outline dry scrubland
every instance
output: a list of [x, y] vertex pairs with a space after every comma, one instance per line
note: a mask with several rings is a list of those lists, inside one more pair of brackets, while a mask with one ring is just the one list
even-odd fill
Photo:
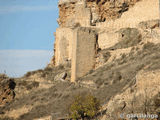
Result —
[[[72, 71], [71, 67], [73, 63], [69, 60], [72, 59], [68, 46], [65, 46], [66, 49], [61, 51], [54, 50], [57, 56], [53, 57], [50, 64], [44, 69], [29, 72], [20, 78], [9, 78], [5, 75], [0, 75], [0, 119], [5, 120], [51, 120], [75, 118], [85, 117], [83, 119], [104, 120], [119, 120], [121, 112], [128, 114], [132, 113], [155, 114], [159, 115], [160, 111], [160, 68], [160, 20], [156, 19], [152, 20], [142, 21], [135, 27], [126, 27], [118, 29], [103, 28], [101, 29], [91, 26], [90, 29], [94, 29], [94, 31], [99, 38], [96, 44], [94, 63], [94, 67], [83, 76], [76, 79], [76, 82], [71, 82]], [[128, 7], [123, 8], [117, 6], [122, 4], [116, 4], [115, 9], [110, 6], [108, 8], [108, 2], [103, 1], [96, 3], [97, 1], [87, 0], [87, 5], [93, 8], [102, 7], [94, 13], [98, 12], [99, 16], [92, 24], [100, 22], [104, 20], [117, 19], [121, 17], [123, 18], [123, 14], [131, 14], [129, 10], [134, 11], [134, 6], [137, 7], [136, 4], [145, 3], [145, 0], [129, 2]], [[70, 19], [69, 12], [74, 12], [70, 9], [74, 7], [74, 0], [70, 4], [59, 4], [60, 10], [60, 17], [59, 22], [61, 28], [68, 24], [66, 18]], [[56, 65], [55, 57], [60, 57], [58, 63], [62, 61], [65, 63]], [[64, 62], [63, 56], [61, 57], [62, 51], [66, 57], [71, 58]], [[103, 13], [105, 9], [109, 9], [109, 13]], [[67, 35], [66, 39], [61, 39], [66, 40], [71, 37]], [[78, 25], [73, 27], [79, 28], [81, 26]], [[110, 44], [108, 41], [115, 41]], [[68, 10], [64, 15], [64, 10]], [[79, 114], [74, 111], [79, 110]], [[120, 13], [116, 12], [120, 10], [122, 11]], [[100, 45], [100, 41], [104, 43]], [[82, 31], [85, 30], [83, 26]], [[66, 9], [66, 5], [69, 7]], [[105, 33], [106, 35], [102, 37]], [[56, 39], [61, 40], [57, 38]]]

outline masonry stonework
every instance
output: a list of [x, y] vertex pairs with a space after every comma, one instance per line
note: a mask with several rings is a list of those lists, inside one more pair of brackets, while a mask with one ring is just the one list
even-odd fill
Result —
[[99, 48], [103, 49], [102, 50], [113, 46], [118, 42], [119, 36], [118, 32], [112, 31], [107, 31], [109, 32], [103, 31], [105, 32], [100, 32], [98, 35], [98, 42]]
[[55, 65], [64, 64], [66, 61], [71, 60], [72, 56], [72, 48], [73, 34], [73, 30], [70, 28], [58, 28], [56, 31], [56, 36], [55, 34], [56, 39], [55, 46]]
[[83, 76], [88, 72], [94, 68], [95, 63], [96, 47], [96, 33], [90, 29], [88, 28], [84, 28], [80, 27], [75, 30], [73, 45], [73, 52], [72, 61], [72, 65], [71, 70], [72, 68], [71, 81], [73, 82], [77, 80], [79, 78]]
[[91, 13], [90, 9], [86, 7], [85, 3], [81, 2], [82, 3], [78, 3], [76, 6], [75, 13], [76, 13], [74, 18], [76, 23], [78, 23], [82, 26], [85, 27], [89, 27], [91, 23]]
[[103, 28], [111, 28], [118, 29], [128, 27], [134, 28], [132, 27], [137, 27], [140, 22], [145, 21], [156, 19], [159, 19], [160, 15], [159, 10], [159, 0], [141, 0], [138, 2], [132, 7], [127, 11], [122, 14], [120, 18], [113, 20], [109, 20], [104, 22], [100, 22], [96, 24], [97, 27], [102, 29]]
[[80, 77], [84, 76], [88, 72], [95, 66], [96, 44], [102, 50], [113, 46], [118, 43], [119, 35], [118, 31], [122, 28], [138, 28], [139, 22], [147, 21], [155, 19], [159, 19], [159, 0], [116, 0], [118, 1], [110, 0], [77, 0], [60, 0], [59, 5], [59, 13], [60, 13], [58, 21], [60, 27], [56, 31], [55, 40], [56, 38], [55, 45], [55, 54], [53, 59], [55, 59], [55, 65], [65, 64], [66, 62], [71, 60], [71, 81], [76, 81]]

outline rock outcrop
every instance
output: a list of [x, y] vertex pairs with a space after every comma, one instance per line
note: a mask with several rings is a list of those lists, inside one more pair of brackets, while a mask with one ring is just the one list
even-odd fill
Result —
[[[80, 1], [74, 0], [60, 0], [59, 3], [59, 17], [58, 22], [60, 26], [65, 27], [71, 25], [75, 22], [74, 19], [76, 19], [76, 14], [77, 4], [84, 4], [85, 7], [90, 9], [90, 14], [91, 18], [90, 19], [91, 25], [94, 25], [99, 22], [103, 22], [111, 20], [114, 20], [121, 17], [121, 16], [124, 12], [128, 11], [129, 8], [136, 4], [136, 2], [141, 1], [139, 0], [84, 0], [78, 0]], [[84, 15], [83, 17], [85, 17]]]

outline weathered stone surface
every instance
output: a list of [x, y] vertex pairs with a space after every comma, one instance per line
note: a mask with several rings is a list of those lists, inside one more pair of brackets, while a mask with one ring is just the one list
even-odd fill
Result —
[[[97, 47], [101, 50], [108, 48], [111, 50], [132, 47], [140, 43], [142, 38], [140, 31], [138, 29], [144, 26], [144, 29], [149, 28], [154, 28], [159, 26], [159, 22], [150, 20], [159, 18], [159, 1], [157, 0], [115, 0], [77, 0], [79, 1], [73, 0], [59, 0], [59, 17], [58, 22], [61, 27], [57, 29], [55, 37], [56, 41], [55, 42], [55, 58], [52, 59], [52, 63], [56, 65], [64, 64], [68, 61], [72, 61], [72, 66], [77, 65], [77, 57], [75, 53], [80, 55], [81, 48], [75, 45], [84, 44], [82, 38], [85, 39], [89, 38], [90, 34], [86, 31], [83, 32], [83, 34], [79, 35], [80, 32], [76, 30], [79, 27], [89, 27], [96, 30], [98, 34], [98, 38], [96, 42], [98, 43]], [[72, 75], [76, 78], [74, 74], [81, 72], [76, 72], [79, 67], [74, 67], [77, 68], [71, 71], [75, 71]], [[87, 50], [86, 53], [85, 60], [90, 59], [90, 56], [87, 56], [89, 52]], [[96, 60], [100, 62], [100, 64], [105, 63], [102, 58]], [[92, 44], [92, 39], [91, 43], [87, 43], [83, 46], [88, 47]], [[88, 70], [84, 70], [82, 76], [87, 73], [89, 69], [85, 68]], [[135, 30], [135, 29], [139, 23], [140, 27]], [[150, 22], [144, 23], [141, 21], [152, 21]], [[97, 48], [95, 47], [94, 49], [90, 48], [95, 52]], [[127, 28], [125, 30], [120, 28]], [[119, 30], [124, 32], [118, 32]], [[85, 55], [82, 55], [81, 59]], [[75, 37], [73, 36], [78, 35]]]
[[137, 45], [137, 44], [141, 42], [142, 38], [142, 36], [139, 30], [135, 28], [123, 28], [118, 31], [119, 35], [118, 40], [120, 41], [117, 43], [112, 47], [110, 48], [113, 49], [119, 49], [126, 48]]
[[95, 62], [96, 46], [96, 33], [90, 29], [88, 28], [77, 28], [75, 31], [73, 44], [73, 48], [72, 65], [71, 69], [72, 67], [71, 81], [73, 82], [78, 78], [83, 76], [88, 72], [94, 68]]
[[[80, 2], [84, 0], [75, 1], [75, 0], [68, 1], [70, 0], [61, 0], [59, 3], [59, 17], [58, 21], [59, 25], [65, 27], [69, 25], [74, 23], [77, 18], [81, 18], [77, 21], [83, 24], [81, 25], [83, 26], [94, 25], [101, 27], [106, 27], [110, 26], [112, 20], [114, 20], [114, 27], [120, 28], [121, 27], [134, 27], [140, 22], [148, 20], [157, 19], [159, 18], [159, 1], [157, 0], [151, 0], [153, 1], [147, 0], [107, 0], [109, 1], [103, 0], [85, 0], [82, 2]], [[84, 5], [80, 4], [78, 3], [84, 3]], [[79, 10], [78, 11], [78, 12], [75, 11]], [[112, 24], [111, 27], [113, 26]]]
[[104, 32], [100, 33], [99, 32], [98, 41], [99, 48], [104, 49], [108, 48], [115, 45], [117, 42], [118, 44], [119, 34], [115, 31], [107, 31], [109, 32]]
[[[92, 9], [96, 9], [95, 13], [99, 14], [98, 15], [97, 23], [98, 22], [102, 22], [107, 21], [112, 19], [116, 19], [120, 17], [122, 13], [126, 11], [127, 9], [128, 11], [129, 5], [130, 3], [126, 1], [121, 0], [117, 1], [109, 0], [108, 1], [104, 0], [86, 0], [87, 2], [87, 6]], [[93, 17], [94, 19], [94, 15], [93, 13]]]
[[[63, 27], [67, 26], [65, 25], [68, 24], [68, 20], [73, 19], [73, 17], [75, 14], [75, 2], [69, 2], [70, 3], [63, 2], [59, 2], [62, 4], [59, 4], [58, 8], [59, 6], [59, 19], [57, 20], [59, 25]], [[68, 2], [67, 0], [66, 1]]]
[[76, 0], [59, 0], [59, 6], [61, 4], [65, 4], [69, 3], [76, 2]]
[[[82, 18], [77, 22], [81, 22], [82, 26], [86, 25], [87, 23], [87, 26], [90, 25], [90, 21], [94, 26], [96, 22], [102, 22], [110, 20], [119, 18], [119, 17], [139, 0], [133, 0], [135, 1], [128, 0], [126, 1], [122, 0], [116, 1], [110, 0], [108, 1], [104, 0], [98, 1], [100, 0], [77, 0], [79, 1], [73, 0], [60, 0], [59, 3], [59, 17], [58, 21], [59, 25], [64, 27], [68, 26], [72, 18], [72, 22], [75, 19]], [[79, 12], [76, 12], [77, 11]]]
[[91, 13], [90, 9], [85, 6], [85, 3], [78, 3], [76, 6], [75, 10], [75, 14], [74, 18], [76, 22], [77, 23], [78, 23], [83, 27], [89, 27], [91, 24]]
[[72, 53], [72, 49], [73, 33], [73, 29], [67, 28], [58, 28], [56, 32], [56, 36], [55, 47], [55, 65], [64, 64], [66, 61], [71, 60]]
[[158, 20], [152, 20], [140, 22], [138, 26], [143, 29], [153, 29], [157, 27], [160, 27], [160, 20], [156, 19]]
[[140, 22], [145, 21], [156, 19], [159, 19], [159, 0], [142, 0], [138, 2], [134, 5], [134, 6], [130, 8], [125, 12], [124, 11], [120, 18], [114, 20], [110, 20], [103, 22], [97, 23], [96, 26], [100, 28], [113, 28], [118, 29], [128, 27], [134, 28], [132, 27], [137, 27]]

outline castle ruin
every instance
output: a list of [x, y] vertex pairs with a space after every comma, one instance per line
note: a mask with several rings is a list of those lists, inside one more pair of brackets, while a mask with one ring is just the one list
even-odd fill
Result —
[[77, 1], [78, 0], [59, 0], [59, 20], [58, 18], [59, 27], [56, 31], [55, 36], [55, 65], [65, 64], [66, 62], [71, 61], [71, 81], [73, 82], [88, 73], [90, 70], [95, 69], [96, 59], [96, 54], [98, 49], [102, 50], [110, 47], [114, 45], [118, 42], [119, 37], [121, 37], [117, 31], [122, 28], [133, 28], [138, 27], [139, 23], [143, 21], [147, 21], [155, 19], [159, 19], [159, 0], [120, 0], [115, 1], [109, 0], [110, 1], [98, 0], [84, 0], [86, 1], [81, 0]]

